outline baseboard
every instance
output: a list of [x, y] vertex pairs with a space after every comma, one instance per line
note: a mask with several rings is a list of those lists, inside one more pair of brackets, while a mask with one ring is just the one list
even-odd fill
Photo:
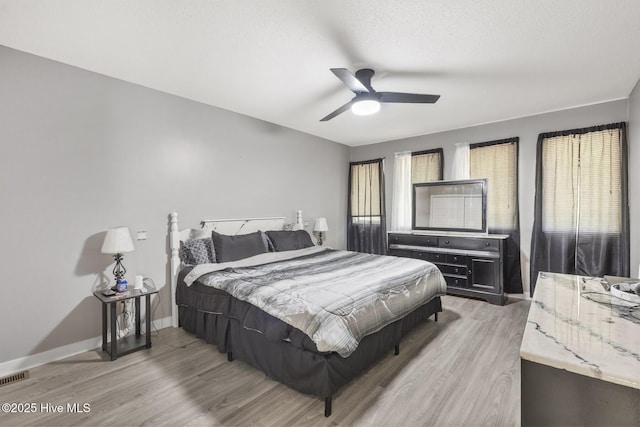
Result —
[[90, 350], [94, 349], [101, 346], [102, 337], [96, 337], [82, 341], [55, 348], [47, 351], [4, 362], [0, 364], [0, 377], [12, 374], [23, 370], [32, 368]]
[[160, 330], [171, 326], [172, 319], [171, 316], [170, 316], [158, 319], [152, 321], [152, 328]]
[[529, 291], [527, 290], [526, 292], [522, 293], [507, 293], [505, 294], [508, 298], [513, 299], [531, 300], [531, 296], [529, 295]]
[[[96, 349], [102, 345], [102, 336], [97, 337], [59, 347], [39, 353], [0, 363], [0, 378], [26, 369], [30, 369], [84, 352]], [[159, 330], [171, 326], [171, 316], [154, 320], [152, 324], [153, 329]]]

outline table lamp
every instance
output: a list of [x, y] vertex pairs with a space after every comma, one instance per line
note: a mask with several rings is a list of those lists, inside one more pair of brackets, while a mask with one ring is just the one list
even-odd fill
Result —
[[328, 231], [328, 227], [327, 223], [326, 218], [322, 217], [316, 219], [314, 225], [313, 231], [318, 233], [318, 237], [317, 241], [318, 245], [322, 245], [323, 243], [323, 233], [327, 231]]
[[122, 264], [123, 255], [121, 254], [134, 251], [134, 246], [129, 229], [128, 227], [119, 227], [111, 228], [107, 231], [101, 250], [102, 253], [107, 254], [113, 254], [116, 262], [113, 272], [115, 278], [117, 290], [121, 292], [125, 291], [127, 287], [124, 278], [126, 270]]

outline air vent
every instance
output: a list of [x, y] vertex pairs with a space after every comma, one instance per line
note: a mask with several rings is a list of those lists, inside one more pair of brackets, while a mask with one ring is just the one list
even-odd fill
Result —
[[20, 381], [29, 378], [29, 371], [23, 371], [1, 378], [0, 379], [0, 387]]

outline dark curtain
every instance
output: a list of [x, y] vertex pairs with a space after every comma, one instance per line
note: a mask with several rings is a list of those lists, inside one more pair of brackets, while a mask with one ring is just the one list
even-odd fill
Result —
[[[538, 272], [543, 271], [599, 277], [605, 275], [629, 277], [629, 248], [630, 244], [628, 194], [628, 166], [626, 130], [626, 122], [587, 128], [539, 134], [537, 148], [535, 212], [531, 251], [531, 295], [533, 295]], [[591, 142], [581, 143], [588, 133], [617, 130], [619, 143], [619, 163], [609, 160], [609, 153], [618, 148], [602, 144], [607, 148], [598, 153], [583, 152], [590, 149]], [[562, 205], [564, 200], [573, 197], [578, 201], [574, 205], [573, 229], [560, 230], [558, 226], [550, 227], [544, 214], [551, 209], [556, 217], [560, 209], [555, 205]], [[575, 160], [561, 164], [543, 165], [543, 153], [551, 148], [545, 144], [563, 144], [573, 144], [564, 150], [571, 153]], [[568, 183], [572, 194], [560, 194], [560, 185], [544, 190], [545, 174], [566, 175], [566, 169], [576, 169], [574, 183]], [[599, 230], [594, 227], [587, 227], [581, 223], [581, 216], [593, 217], [595, 215], [602, 215], [608, 218], [615, 217], [619, 224], [614, 231], [608, 225]], [[619, 188], [619, 203], [594, 203], [589, 199], [597, 197], [597, 193], [602, 191], [613, 194]], [[592, 184], [589, 188], [581, 185], [582, 180]], [[571, 213], [562, 212], [564, 217], [570, 217]], [[613, 176], [613, 169], [621, 176]], [[545, 199], [545, 191], [550, 195]], [[585, 201], [586, 208], [580, 202]]]
[[383, 255], [387, 253], [387, 239], [386, 230], [384, 178], [383, 159], [376, 159], [368, 161], [350, 163], [349, 178], [349, 193], [347, 220], [347, 249], [353, 251]]
[[[500, 192], [503, 197], [497, 202], [505, 204], [513, 202], [513, 208], [510, 212], [509, 219], [501, 215], [489, 222], [488, 232], [492, 234], [502, 234], [510, 236], [506, 239], [504, 277], [504, 291], [508, 293], [523, 293], [520, 254], [519, 196], [518, 191], [518, 155], [519, 137], [480, 143], [470, 144], [470, 178], [488, 178], [489, 191], [494, 196], [499, 185], [505, 190]], [[486, 148], [487, 154], [476, 161], [476, 153]], [[506, 150], [507, 146], [502, 144], [510, 144], [514, 147], [512, 151]], [[505, 221], [509, 226], [505, 227], [500, 220]], [[488, 209], [497, 208], [496, 206], [488, 206]], [[507, 167], [506, 162], [510, 162], [510, 167]], [[493, 180], [499, 182], [489, 182]], [[491, 200], [487, 201], [491, 204]]]
[[509, 293], [523, 293], [522, 277], [520, 255], [520, 231], [519, 218], [518, 218], [514, 229], [509, 229], [489, 228], [488, 231], [491, 234], [504, 234], [510, 236], [506, 239], [505, 256], [504, 279], [504, 292]]

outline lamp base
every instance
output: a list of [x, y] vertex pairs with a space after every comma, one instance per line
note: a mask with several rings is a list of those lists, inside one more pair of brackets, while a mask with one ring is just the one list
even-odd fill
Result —
[[118, 280], [116, 287], [117, 292], [122, 293], [127, 291], [128, 289], [128, 282], [125, 280]]
[[116, 282], [123, 279], [126, 272], [126, 270], [123, 265], [122, 263], [123, 257], [121, 253], [119, 253], [114, 255], [114, 259], [116, 262], [116, 264], [113, 270], [113, 272]]

